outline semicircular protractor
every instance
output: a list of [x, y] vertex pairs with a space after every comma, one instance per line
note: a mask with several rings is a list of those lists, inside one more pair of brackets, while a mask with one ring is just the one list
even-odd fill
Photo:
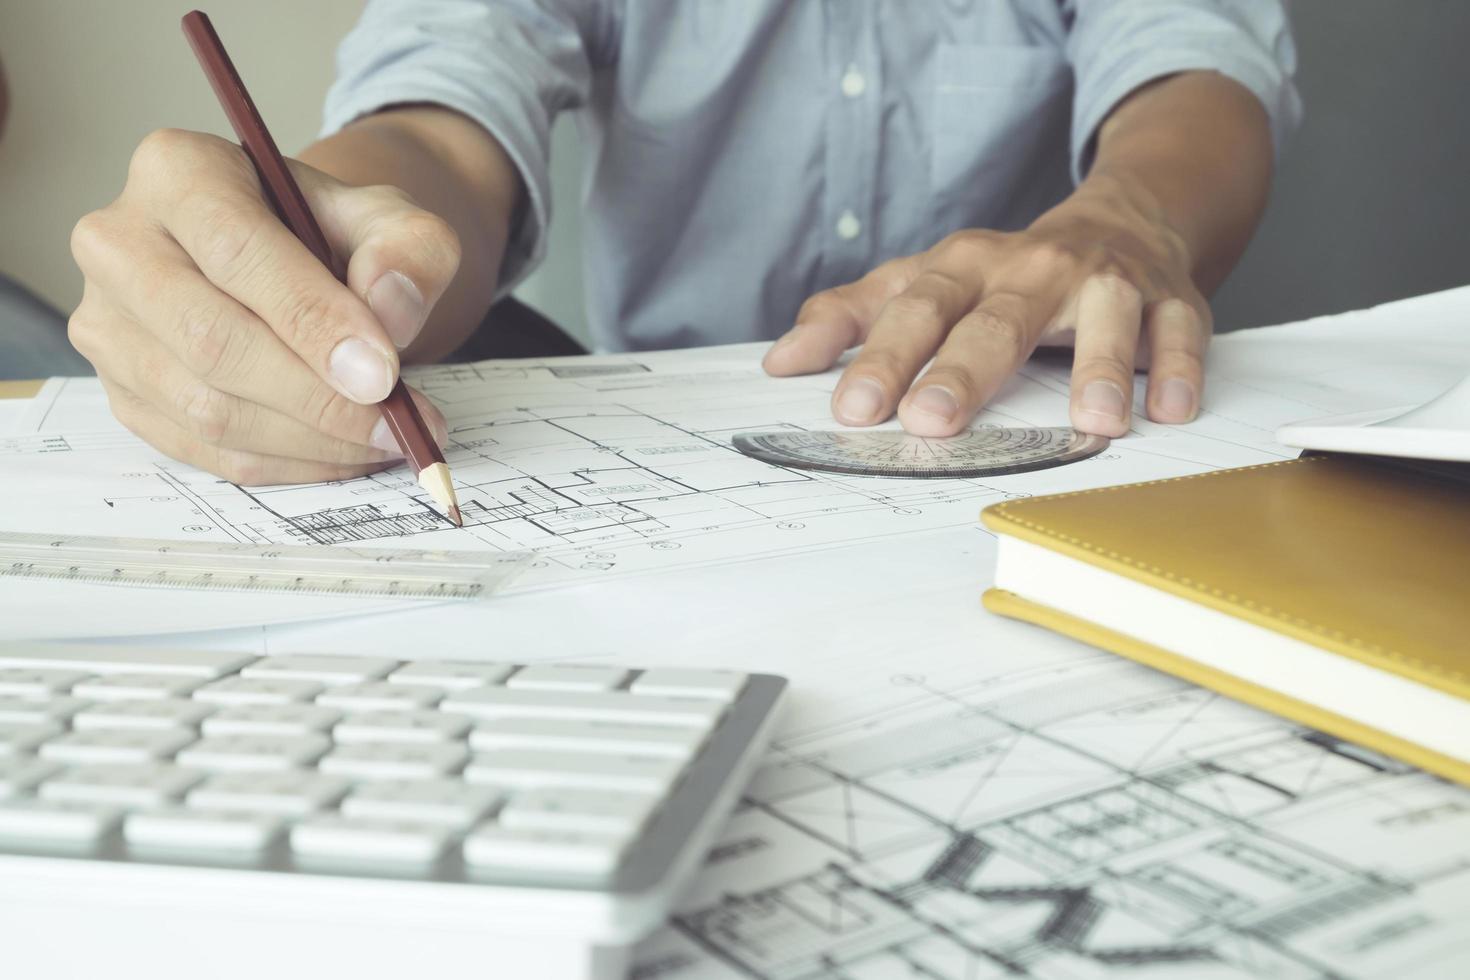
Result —
[[1108, 448], [1109, 439], [1063, 427], [1013, 427], [982, 426], [948, 438], [926, 438], [895, 430], [867, 431], [824, 431], [776, 430], [739, 433], [732, 440], [735, 448], [748, 456], [777, 465], [799, 469], [855, 475], [904, 478], [956, 479], [1019, 473], [1053, 467], [1088, 458]]

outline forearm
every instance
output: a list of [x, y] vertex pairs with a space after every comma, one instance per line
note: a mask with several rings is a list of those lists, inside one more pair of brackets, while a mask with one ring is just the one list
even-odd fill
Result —
[[1169, 247], [1183, 249], [1195, 286], [1206, 296], [1219, 286], [1244, 251], [1265, 207], [1272, 173], [1272, 140], [1268, 118], [1258, 99], [1239, 83], [1211, 71], [1179, 74], [1139, 89], [1116, 108], [1100, 129], [1094, 165], [1076, 192], [1053, 212], [1109, 213], [1123, 216], [1128, 223], [1147, 223], [1166, 232]]
[[403, 107], [368, 116], [308, 148], [300, 157], [306, 162], [350, 184], [390, 184], [410, 194], [420, 206], [447, 220], [458, 233], [462, 254], [457, 274], [432, 312], [421, 333], [404, 354], [404, 361], [434, 361], [454, 351], [480, 324], [491, 303], [510, 227], [523, 193], [518, 172], [497, 142], [479, 125], [458, 113], [438, 107]]

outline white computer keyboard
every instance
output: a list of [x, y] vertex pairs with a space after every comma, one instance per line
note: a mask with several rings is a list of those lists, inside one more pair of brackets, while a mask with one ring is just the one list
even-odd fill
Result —
[[[0, 961], [26, 945], [18, 926], [43, 897], [65, 904], [71, 887], [99, 910], [148, 894], [183, 917], [213, 911], [227, 935], [230, 916], [279, 909], [372, 899], [442, 910], [432, 924], [446, 933], [465, 923], [487, 936], [505, 933], [559, 934], [603, 948], [625, 945], [657, 926], [698, 862], [761, 752], [786, 683], [782, 678], [722, 671], [564, 664], [531, 665], [337, 656], [254, 657], [215, 652], [35, 646], [0, 648]], [[354, 925], [352, 915], [333, 914], [336, 925]]]

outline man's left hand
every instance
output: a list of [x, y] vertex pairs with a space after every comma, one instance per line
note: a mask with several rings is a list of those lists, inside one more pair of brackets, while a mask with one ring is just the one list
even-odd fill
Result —
[[1199, 412], [1204, 357], [1212, 327], [1209, 305], [1191, 280], [1191, 261], [1184, 244], [1140, 197], [1116, 185], [1077, 193], [1023, 231], [1011, 233], [959, 230], [925, 252], [885, 262], [858, 281], [812, 295], [802, 307], [795, 326], [770, 349], [763, 364], [769, 373], [782, 376], [826, 371], [850, 346], [863, 345], [835, 388], [831, 407], [838, 422], [857, 426], [875, 425], [897, 414], [905, 430], [921, 436], [949, 436], [961, 431], [1039, 345], [1074, 345], [1070, 419], [1077, 430], [1117, 437], [1129, 431], [1135, 368], [1148, 368], [1147, 416], [1157, 422], [1188, 422]]

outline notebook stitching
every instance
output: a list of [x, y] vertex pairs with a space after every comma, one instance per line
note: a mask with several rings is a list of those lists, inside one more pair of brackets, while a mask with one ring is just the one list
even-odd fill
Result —
[[[1038, 533], [1150, 573], [1198, 592], [1205, 592], [1234, 604], [1256, 611], [1269, 618], [1288, 623], [1371, 654], [1384, 657], [1429, 673], [1445, 677], [1456, 682], [1464, 682], [1468, 679], [1464, 673], [1426, 662], [1398, 651], [1367, 643], [1326, 626], [1288, 614], [1271, 606], [1168, 572], [1161, 568], [1112, 551], [1103, 550], [1079, 539], [1009, 513], [1011, 506], [1025, 506], [1025, 501], [994, 505], [993, 510], [1008, 520]], [[1313, 462], [1329, 457], [1303, 457], [1295, 459], [1171, 478], [1049, 495], [1047, 500], [1104, 493], [1125, 489], [1198, 479], [1250, 470]]]

